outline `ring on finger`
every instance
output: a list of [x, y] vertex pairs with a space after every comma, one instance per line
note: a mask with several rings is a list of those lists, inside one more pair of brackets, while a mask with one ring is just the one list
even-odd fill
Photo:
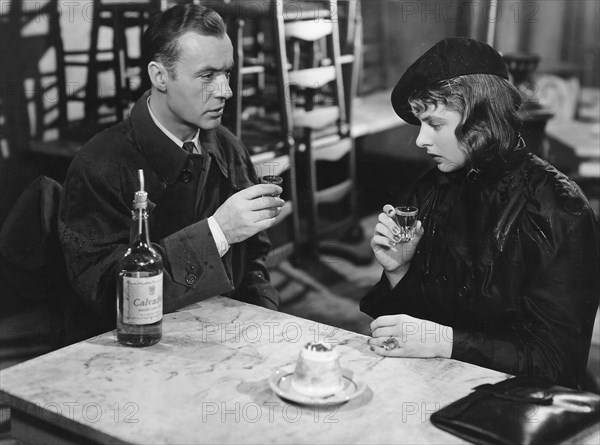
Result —
[[398, 339], [395, 337], [391, 336], [384, 340], [382, 345], [383, 349], [387, 351], [395, 349], [399, 347]]

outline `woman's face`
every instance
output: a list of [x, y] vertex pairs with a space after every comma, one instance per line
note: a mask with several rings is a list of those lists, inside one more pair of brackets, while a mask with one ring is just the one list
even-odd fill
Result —
[[443, 103], [436, 106], [430, 104], [427, 109], [417, 116], [421, 123], [420, 131], [416, 141], [417, 146], [426, 149], [428, 155], [432, 157], [440, 171], [448, 173], [462, 168], [467, 163], [467, 153], [460, 145], [455, 134], [455, 130], [460, 122], [462, 118], [459, 113], [448, 108]]

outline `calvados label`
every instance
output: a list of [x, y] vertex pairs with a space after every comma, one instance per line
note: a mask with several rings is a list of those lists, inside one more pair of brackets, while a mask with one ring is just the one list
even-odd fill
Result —
[[141, 278], [123, 276], [123, 322], [137, 325], [154, 323], [162, 320], [163, 310], [163, 274], [162, 271], [159, 275]]

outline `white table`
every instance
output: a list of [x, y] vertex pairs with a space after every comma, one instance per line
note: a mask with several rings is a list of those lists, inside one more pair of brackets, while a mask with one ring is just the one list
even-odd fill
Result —
[[[477, 385], [501, 381], [508, 376], [495, 371], [448, 359], [409, 359], [383, 358], [370, 351], [365, 336], [307, 320], [218, 297], [209, 299], [164, 317], [163, 340], [155, 346], [137, 349], [120, 346], [111, 332], [11, 367], [0, 372], [0, 400], [12, 407], [12, 433], [16, 438], [33, 443], [84, 442], [141, 444], [154, 443], [404, 443], [464, 443], [460, 439], [438, 429], [428, 421], [434, 411], [467, 394]], [[334, 343], [342, 355], [341, 365], [351, 372], [354, 380], [368, 385], [361, 396], [339, 406], [319, 407], [291, 404], [279, 398], [269, 387], [268, 378], [279, 368], [293, 368], [302, 345], [316, 339]]]

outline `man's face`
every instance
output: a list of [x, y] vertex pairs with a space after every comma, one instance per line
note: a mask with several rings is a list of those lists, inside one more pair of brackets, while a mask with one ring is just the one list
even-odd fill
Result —
[[175, 134], [187, 134], [195, 132], [197, 128], [208, 130], [216, 128], [220, 125], [226, 100], [233, 96], [229, 84], [230, 72], [233, 66], [233, 48], [228, 36], [218, 37], [200, 35], [194, 32], [189, 32], [182, 35], [179, 39], [181, 49], [180, 56], [173, 68], [176, 75], [174, 79], [167, 75], [166, 95], [168, 127], [173, 129]]
[[432, 157], [437, 164], [438, 169], [443, 172], [451, 172], [461, 168], [467, 163], [467, 154], [463, 148], [461, 148], [455, 133], [457, 127], [461, 120], [461, 115], [441, 104], [437, 106], [430, 105], [424, 112], [417, 116], [421, 123], [420, 131], [416, 141], [417, 146], [426, 149], [428, 155]]

